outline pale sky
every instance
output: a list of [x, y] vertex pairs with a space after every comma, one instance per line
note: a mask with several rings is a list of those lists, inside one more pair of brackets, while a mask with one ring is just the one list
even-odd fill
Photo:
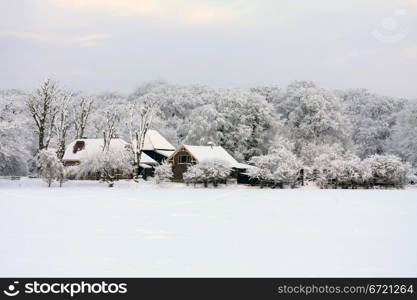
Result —
[[158, 79], [181, 84], [203, 84], [215, 87], [248, 87], [267, 84], [276, 84], [284, 86], [293, 80], [312, 80], [321, 86], [334, 89], [363, 87], [382, 94], [413, 98], [417, 98], [417, 0], [197, 0], [0, 0], [0, 89], [16, 88], [32, 89], [48, 76], [57, 79], [67, 88], [95, 92], [109, 90], [129, 93], [141, 82]]

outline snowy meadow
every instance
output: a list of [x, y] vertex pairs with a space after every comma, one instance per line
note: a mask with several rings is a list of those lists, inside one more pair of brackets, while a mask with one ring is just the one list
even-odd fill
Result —
[[112, 189], [97, 181], [68, 181], [60, 189], [57, 182], [49, 189], [41, 180], [23, 178], [19, 180], [0, 180], [0, 228], [2, 239], [0, 250], [0, 277], [31, 276], [265, 276], [417, 276], [417, 215], [416, 188], [394, 190], [325, 190], [312, 188], [288, 189], [272, 189], [233, 185], [216, 188], [193, 188], [180, 184], [166, 183], [159, 185], [149, 182], [118, 181]]
[[[0, 228], [2, 239], [0, 250], [0, 276], [84, 277], [89, 276], [260, 276], [417, 276], [417, 215], [416, 188], [417, 145], [415, 126], [417, 110], [415, 101], [376, 95], [364, 90], [331, 91], [305, 81], [295, 81], [285, 87], [267, 86], [248, 89], [218, 89], [201, 86], [182, 86], [159, 82], [144, 83], [129, 95], [106, 93], [93, 95], [65, 90], [56, 81], [47, 80], [32, 92], [12, 90], [0, 92], [0, 175], [10, 179], [0, 179]], [[154, 146], [153, 158], [164, 155], [158, 162], [145, 155], [146, 135], [157, 130], [171, 148]], [[233, 164], [215, 160], [205, 161], [199, 158], [201, 146], [206, 154], [220, 149]], [[86, 158], [75, 161], [77, 153], [94, 153]], [[236, 184], [239, 176], [248, 176], [247, 183]], [[158, 183], [142, 180], [153, 175]], [[235, 183], [227, 186], [222, 184], [233, 177]], [[190, 184], [173, 183], [176, 177]], [[99, 151], [90, 152], [93, 144]], [[40, 179], [27, 179], [28, 174]]]

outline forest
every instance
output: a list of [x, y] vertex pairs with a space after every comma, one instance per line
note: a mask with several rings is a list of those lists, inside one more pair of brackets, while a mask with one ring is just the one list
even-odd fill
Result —
[[[132, 93], [124, 95], [116, 92], [105, 92], [94, 94], [65, 89], [59, 82], [47, 79], [34, 91], [10, 90], [0, 90], [0, 175], [15, 175], [22, 176], [36, 173], [36, 156], [43, 149], [53, 149], [61, 159], [67, 144], [77, 138], [108, 138], [119, 137], [131, 142], [132, 132], [132, 122], [137, 122], [139, 127], [147, 116], [142, 109], [152, 107], [152, 120], [146, 120], [146, 126], [157, 130], [173, 144], [206, 145], [210, 142], [222, 146], [239, 161], [249, 163], [258, 167], [250, 176], [266, 182], [284, 179], [287, 183], [296, 180], [300, 169], [312, 170], [308, 176], [317, 176], [317, 172], [332, 176], [332, 172], [340, 172], [352, 182], [352, 177], [363, 181], [379, 172], [378, 176], [393, 176], [392, 181], [400, 180], [404, 183], [417, 166], [417, 101], [375, 94], [365, 89], [331, 90], [320, 87], [310, 81], [295, 81], [286, 86], [276, 85], [259, 86], [251, 88], [213, 88], [201, 85], [181, 85], [160, 81], [153, 81], [141, 84]], [[139, 113], [131, 114], [135, 106], [139, 107]], [[38, 99], [44, 99], [41, 106]]]

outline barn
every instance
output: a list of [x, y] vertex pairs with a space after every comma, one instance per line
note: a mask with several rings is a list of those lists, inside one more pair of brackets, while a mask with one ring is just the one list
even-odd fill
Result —
[[235, 179], [237, 183], [248, 183], [248, 176], [245, 174], [249, 168], [253, 168], [253, 166], [237, 162], [223, 147], [211, 145], [205, 146], [182, 145], [168, 157], [168, 163], [172, 164], [173, 176], [173, 181], [183, 182], [183, 173], [187, 170], [188, 166], [204, 161], [217, 160], [224, 161], [232, 167], [233, 171], [231, 177]]
[[146, 132], [143, 148], [143, 152], [148, 156], [159, 163], [161, 163], [169, 157], [175, 151], [175, 147], [156, 130], [151, 130], [151, 129]]

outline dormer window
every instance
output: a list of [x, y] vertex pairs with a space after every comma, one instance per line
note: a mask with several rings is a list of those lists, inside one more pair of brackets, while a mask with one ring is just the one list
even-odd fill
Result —
[[83, 141], [77, 141], [74, 146], [73, 151], [74, 154], [78, 152], [79, 151], [83, 150], [85, 147], [85, 142]]

